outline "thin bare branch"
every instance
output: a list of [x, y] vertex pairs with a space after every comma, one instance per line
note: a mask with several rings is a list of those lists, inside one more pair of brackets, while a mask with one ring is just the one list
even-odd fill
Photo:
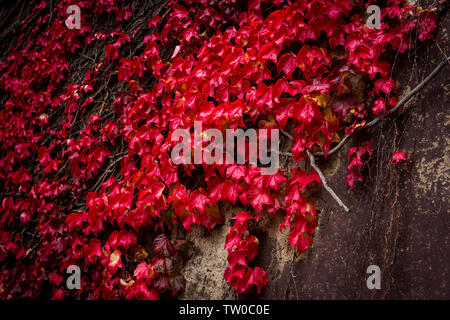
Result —
[[288, 133], [284, 130], [280, 128], [279, 130], [286, 136], [292, 140], [293, 138], [293, 136]]
[[310, 162], [311, 166], [318, 174], [321, 180], [324, 187], [330, 194], [333, 198], [344, 210], [344, 211], [349, 212], [350, 210], [337, 195], [329, 186], [326, 180], [324, 175], [318, 167], [315, 162], [315, 158], [311, 151], [307, 149], [306, 151], [308, 155]]

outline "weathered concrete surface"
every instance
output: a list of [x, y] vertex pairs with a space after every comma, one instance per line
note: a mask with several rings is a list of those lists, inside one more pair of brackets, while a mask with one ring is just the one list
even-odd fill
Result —
[[[269, 217], [264, 225], [253, 231], [259, 237], [261, 254], [256, 258], [256, 264], [263, 267], [268, 273], [269, 281], [260, 298], [267, 299], [450, 299], [449, 269], [450, 243], [449, 181], [450, 171], [450, 115], [448, 111], [450, 91], [449, 75], [450, 66], [446, 66], [408, 105], [400, 116], [387, 119], [380, 125], [367, 131], [362, 131], [335, 156], [319, 164], [328, 178], [328, 182], [352, 211], [346, 214], [323, 189], [318, 194], [317, 207], [320, 211], [319, 225], [316, 232], [312, 249], [298, 257], [288, 247], [287, 234], [278, 232], [279, 217]], [[226, 224], [206, 236], [197, 231], [189, 236], [196, 246], [196, 252], [184, 270], [187, 281], [186, 290], [182, 298], [195, 299], [235, 299], [235, 295], [222, 278], [223, 272], [227, 266], [224, 240], [231, 218], [240, 208], [225, 209]], [[416, 58], [403, 57], [396, 61], [394, 78], [398, 81], [399, 97], [420, 82], [444, 58], [433, 40], [420, 46]], [[348, 161], [346, 155], [349, 147], [374, 137], [375, 154], [364, 168], [365, 183], [351, 190], [345, 185]], [[370, 290], [366, 288], [367, 266], [377, 264], [382, 272], [381, 290]], [[448, 12], [441, 18], [438, 37], [443, 50], [450, 48], [447, 32], [450, 25], [450, 17]], [[411, 160], [408, 164], [388, 166], [394, 150], [402, 149]]]
[[234, 299], [235, 295], [232, 289], [226, 283], [223, 279], [223, 273], [228, 265], [227, 258], [227, 251], [224, 247], [226, 234], [231, 222], [231, 217], [239, 212], [239, 208], [234, 208], [228, 206], [220, 210], [226, 213], [224, 216], [224, 225], [218, 228], [213, 229], [209, 234], [205, 233], [203, 228], [198, 228], [197, 226], [193, 226], [191, 233], [188, 233], [184, 236], [194, 244], [194, 254], [184, 267], [183, 271], [186, 281], [186, 285], [184, 293], [179, 299], [206, 299], [225, 300]]

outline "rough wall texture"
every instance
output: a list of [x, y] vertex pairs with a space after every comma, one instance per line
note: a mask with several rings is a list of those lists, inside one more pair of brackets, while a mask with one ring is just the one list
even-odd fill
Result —
[[[346, 214], [323, 189], [318, 195], [319, 225], [316, 232], [312, 249], [298, 257], [293, 250], [288, 248], [287, 234], [278, 232], [279, 217], [269, 217], [262, 227], [252, 232], [259, 237], [261, 252], [255, 263], [265, 268], [270, 282], [259, 297], [265, 299], [445, 299], [450, 298], [448, 257], [450, 253], [449, 173], [450, 159], [450, 116], [448, 112], [450, 90], [449, 75], [450, 67], [446, 66], [418, 95], [407, 104], [403, 112], [385, 120], [376, 127], [360, 132], [337, 154], [325, 161], [319, 162], [331, 186], [352, 211]], [[198, 231], [189, 236], [196, 246], [196, 252], [184, 271], [187, 281], [186, 291], [182, 298], [195, 299], [235, 299], [235, 295], [222, 278], [223, 272], [227, 265], [224, 241], [231, 217], [240, 209], [223, 208], [226, 213], [225, 225], [204, 236]], [[421, 45], [414, 54], [407, 54], [396, 59], [394, 72], [401, 96], [422, 80], [443, 58], [442, 53], [433, 40]], [[346, 155], [350, 146], [374, 138], [375, 153], [364, 167], [365, 182], [351, 191], [345, 183], [348, 161]], [[381, 290], [369, 290], [366, 285], [367, 267], [375, 263], [382, 269]], [[440, 19], [438, 37], [441, 48], [449, 49], [448, 31], [450, 17], [447, 11]], [[400, 149], [406, 152], [410, 161], [407, 165], [389, 166], [388, 162], [394, 151]]]

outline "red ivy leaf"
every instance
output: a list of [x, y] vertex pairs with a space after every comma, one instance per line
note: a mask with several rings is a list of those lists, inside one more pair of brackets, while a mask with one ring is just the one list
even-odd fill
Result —
[[282, 71], [285, 73], [288, 78], [288, 79], [292, 79], [292, 74], [297, 66], [296, 57], [291, 53], [286, 53], [281, 56], [278, 63], [277, 68], [278, 74]]
[[401, 150], [399, 151], [394, 152], [393, 156], [393, 160], [396, 165], [399, 161], [408, 161], [406, 154]]

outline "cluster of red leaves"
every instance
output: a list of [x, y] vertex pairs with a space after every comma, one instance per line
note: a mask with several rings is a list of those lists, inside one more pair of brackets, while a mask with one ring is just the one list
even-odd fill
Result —
[[265, 271], [259, 267], [253, 268], [247, 265], [258, 254], [258, 239], [253, 235], [248, 235], [248, 221], [255, 219], [249, 212], [240, 212], [233, 218], [235, 221], [234, 225], [230, 228], [226, 237], [226, 242], [225, 247], [229, 253], [227, 259], [230, 265], [225, 271], [223, 278], [231, 284], [238, 294], [241, 294], [249, 289], [254, 284], [257, 288], [258, 295], [260, 292], [261, 288], [267, 284], [267, 275]]
[[364, 164], [362, 158], [365, 154], [372, 155], [373, 151], [373, 140], [364, 142], [360, 147], [355, 146], [350, 149], [347, 156], [352, 159], [348, 166], [348, 173], [346, 179], [347, 184], [352, 188], [354, 187], [355, 181], [363, 182], [363, 178], [362, 174], [360, 170]]
[[[54, 20], [49, 24], [48, 2], [42, 1], [32, 10], [39, 18], [30, 41], [23, 34], [5, 62], [0, 64], [0, 89], [9, 95], [0, 112], [0, 186], [2, 190], [0, 212], [0, 298], [35, 298], [49, 292], [51, 297], [59, 299], [71, 295], [65, 286], [64, 277], [68, 265], [80, 265], [82, 272], [82, 288], [75, 294], [82, 298], [158, 298], [163, 291], [175, 295], [182, 289], [184, 281], [179, 271], [180, 261], [187, 258], [187, 242], [173, 241], [163, 235], [156, 237], [151, 255], [144, 249], [143, 228], [148, 227], [159, 233], [169, 232], [178, 223], [190, 232], [192, 224], [212, 229], [224, 221], [217, 202], [228, 201], [255, 213], [240, 212], [226, 239], [230, 265], [223, 276], [240, 294], [255, 285], [258, 291], [268, 282], [265, 270], [247, 265], [257, 254], [258, 240], [247, 233], [249, 220], [258, 221], [262, 214], [286, 213], [282, 227], [290, 230], [289, 243], [302, 252], [309, 248], [317, 221], [314, 206], [303, 195], [307, 184], [321, 181], [315, 172], [278, 170], [273, 176], [262, 175], [260, 169], [250, 164], [174, 165], [169, 156], [174, 143], [170, 135], [177, 128], [193, 129], [194, 121], [202, 121], [203, 128], [280, 128], [294, 130], [292, 153], [296, 160], [307, 158], [305, 149], [321, 150], [326, 154], [346, 129], [396, 104], [390, 64], [381, 57], [383, 53], [396, 50], [403, 52], [413, 46], [411, 32], [417, 32], [420, 40], [427, 38], [435, 28], [435, 15], [427, 11], [418, 11], [399, 0], [390, 0], [382, 8], [382, 29], [372, 30], [364, 26], [365, 7], [374, 2], [349, 0], [249, 1], [247, 7], [234, 0], [170, 1], [170, 13], [162, 18], [156, 16], [149, 21], [142, 54], [127, 59], [120, 49], [134, 39], [117, 28], [113, 33], [93, 32], [90, 23], [94, 16], [111, 15], [119, 22], [132, 18], [131, 7], [118, 0], [70, 1], [53, 2]], [[87, 70], [81, 84], [66, 83], [70, 57], [87, 47], [101, 43], [105, 48], [105, 58], [92, 69]], [[101, 107], [97, 114], [88, 113], [97, 103], [91, 95], [99, 80], [108, 81], [115, 71], [127, 90], [115, 93], [113, 106]], [[369, 101], [358, 101], [352, 93], [352, 75], [367, 77], [369, 97], [376, 102], [372, 109]], [[79, 5], [82, 12], [81, 30], [68, 30], [64, 25], [67, 6]], [[95, 182], [116, 163], [120, 163], [120, 177], [108, 179], [95, 189]], [[78, 136], [73, 136], [74, 125], [80, 118], [89, 120]], [[126, 146], [125, 155], [112, 154], [118, 144]], [[356, 148], [353, 173], [363, 152]], [[114, 113], [114, 120], [104, 120], [103, 110]], [[58, 126], [51, 122], [61, 113], [65, 116]], [[155, 83], [149, 88], [142, 84], [149, 76]], [[162, 53], [174, 48], [172, 56], [167, 60]], [[61, 176], [67, 166], [71, 176]], [[29, 16], [22, 24], [26, 30]]]

